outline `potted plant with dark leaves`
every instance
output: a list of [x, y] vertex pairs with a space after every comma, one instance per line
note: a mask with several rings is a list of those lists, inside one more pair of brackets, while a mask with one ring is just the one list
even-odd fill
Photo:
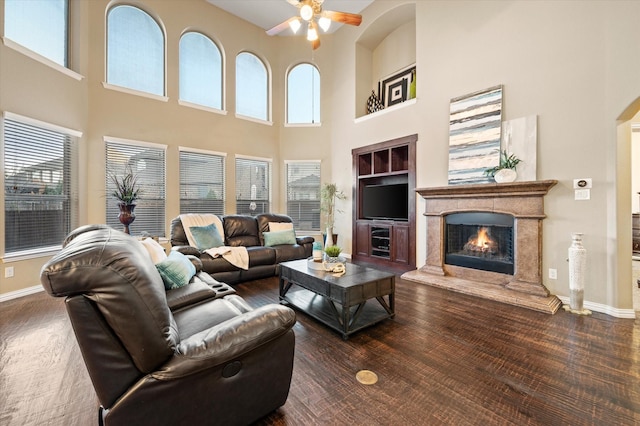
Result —
[[130, 167], [126, 167], [123, 175], [110, 174], [110, 177], [113, 184], [113, 188], [111, 195], [118, 201], [118, 205], [120, 212], [118, 217], [120, 221], [124, 226], [124, 233], [130, 234], [129, 226], [136, 218], [134, 211], [136, 205], [135, 202], [141, 197], [142, 190], [138, 182], [138, 176], [132, 171]]

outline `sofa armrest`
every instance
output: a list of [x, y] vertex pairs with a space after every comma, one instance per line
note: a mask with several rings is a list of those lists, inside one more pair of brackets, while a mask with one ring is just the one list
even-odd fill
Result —
[[312, 244], [315, 240], [313, 237], [309, 236], [297, 236], [296, 239], [297, 244], [300, 245], [308, 244]]
[[195, 247], [187, 245], [178, 245], [180, 246], [175, 246], [171, 247], [171, 250], [175, 250], [185, 255], [191, 255], [199, 258], [201, 256], [201, 252]]
[[177, 346], [175, 356], [160, 369], [151, 375], [158, 380], [169, 380], [200, 372], [219, 365], [251, 351], [285, 334], [296, 322], [295, 312], [287, 307], [275, 304], [269, 304], [225, 321], [209, 329], [195, 334], [181, 341]]

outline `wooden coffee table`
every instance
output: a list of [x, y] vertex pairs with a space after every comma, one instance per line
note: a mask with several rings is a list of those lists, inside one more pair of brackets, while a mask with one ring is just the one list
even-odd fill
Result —
[[279, 300], [284, 304], [288, 304], [309, 315], [340, 333], [345, 341], [352, 333], [388, 318], [395, 317], [395, 274], [353, 264], [346, 264], [346, 274], [337, 276], [330, 272], [308, 268], [307, 259], [293, 261], [280, 263]]

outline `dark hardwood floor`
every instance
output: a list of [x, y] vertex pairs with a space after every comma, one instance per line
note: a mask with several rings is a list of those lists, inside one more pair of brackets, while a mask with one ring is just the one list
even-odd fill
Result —
[[[296, 353], [293, 379], [288, 403], [257, 424], [268, 425], [356, 424], [361, 425], [640, 425], [640, 321], [615, 318], [596, 313], [589, 317], [577, 316], [563, 311], [550, 315], [459, 294], [419, 284], [397, 280], [396, 317], [357, 333], [346, 342], [336, 333], [301, 313], [296, 324]], [[85, 369], [61, 300], [39, 293], [0, 304], [0, 425], [96, 425], [98, 402]], [[237, 290], [253, 306], [277, 301], [277, 278], [238, 285]], [[361, 369], [373, 370], [378, 376], [379, 382], [369, 386], [358, 383], [354, 375]]]

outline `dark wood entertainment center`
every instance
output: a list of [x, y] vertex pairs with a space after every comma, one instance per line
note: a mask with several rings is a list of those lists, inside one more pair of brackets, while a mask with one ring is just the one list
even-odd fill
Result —
[[[416, 170], [416, 150], [417, 134], [407, 136], [359, 148], [352, 149], [354, 183], [353, 188], [353, 236], [352, 259], [382, 266], [387, 266], [407, 270], [414, 269], [416, 265], [415, 255], [416, 245], [416, 197], [415, 192]], [[406, 210], [406, 217], [369, 217], [364, 214], [363, 197], [366, 187], [378, 187], [385, 186], [402, 188], [405, 184], [407, 189]]]

